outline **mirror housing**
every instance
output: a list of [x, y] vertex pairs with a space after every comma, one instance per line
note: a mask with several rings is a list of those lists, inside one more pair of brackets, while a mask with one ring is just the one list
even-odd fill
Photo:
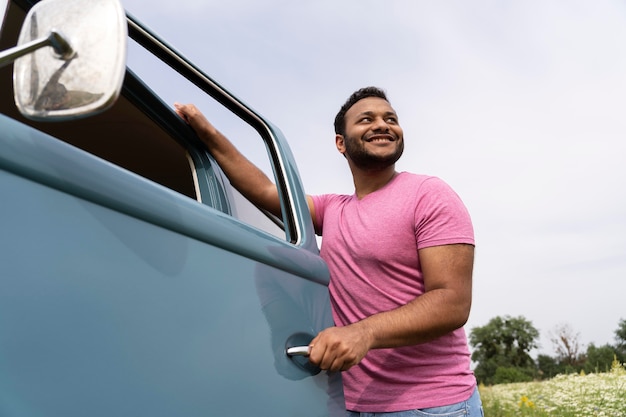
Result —
[[35, 5], [27, 14], [18, 39], [18, 46], [2, 53], [1, 58], [8, 56], [15, 59], [13, 76], [15, 101], [19, 111], [26, 117], [33, 120], [65, 120], [83, 117], [101, 112], [112, 106], [119, 96], [124, 78], [126, 63], [127, 26], [125, 12], [118, 0], [44, 0]]

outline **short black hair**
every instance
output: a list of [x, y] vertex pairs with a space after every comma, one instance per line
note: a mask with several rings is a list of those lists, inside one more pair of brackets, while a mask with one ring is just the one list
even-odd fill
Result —
[[372, 97], [377, 97], [388, 101], [386, 94], [383, 90], [377, 87], [369, 86], [360, 89], [354, 92], [342, 106], [336, 116], [334, 122], [335, 134], [345, 135], [345, 114], [355, 103], [365, 98]]

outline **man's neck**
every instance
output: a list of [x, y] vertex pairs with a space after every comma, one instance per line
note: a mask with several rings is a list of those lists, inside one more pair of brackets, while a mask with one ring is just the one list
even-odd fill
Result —
[[369, 194], [382, 188], [390, 182], [397, 174], [395, 170], [395, 164], [382, 170], [366, 171], [353, 167], [352, 168], [353, 179], [355, 188], [355, 193], [358, 199], [362, 199]]

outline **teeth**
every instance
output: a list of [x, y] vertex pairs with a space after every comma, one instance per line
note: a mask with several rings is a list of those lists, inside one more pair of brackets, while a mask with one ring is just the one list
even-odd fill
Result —
[[383, 142], [390, 143], [395, 142], [396, 139], [391, 136], [385, 135], [381, 136], [373, 135], [368, 138], [365, 138], [364, 141], [373, 143], [376, 142]]

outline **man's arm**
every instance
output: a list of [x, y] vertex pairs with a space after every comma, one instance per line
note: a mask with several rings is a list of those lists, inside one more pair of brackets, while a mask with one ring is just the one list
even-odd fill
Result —
[[389, 348], [419, 344], [430, 341], [451, 332], [465, 324], [470, 312], [472, 292], [472, 277], [474, 246], [464, 244], [454, 244], [427, 248], [419, 250], [419, 256], [422, 267], [425, 285], [425, 293], [405, 305], [390, 311], [379, 313], [347, 326], [329, 328], [319, 333], [311, 342], [310, 361], [321, 368], [333, 371], [346, 370], [360, 362], [370, 349]]
[[281, 210], [277, 187], [262, 171], [248, 160], [224, 135], [219, 132], [193, 104], [184, 104], [175, 103], [175, 112], [191, 126], [224, 172], [233, 186], [243, 195], [253, 203], [281, 218]]
[[[176, 113], [192, 127], [200, 139], [205, 145], [233, 186], [244, 196], [257, 206], [268, 211], [276, 216], [281, 218], [281, 210], [279, 196], [276, 185], [256, 166], [252, 163], [222, 134], [211, 124], [195, 105], [174, 103]], [[314, 210], [312, 198], [308, 195], [306, 199], [314, 221]]]

